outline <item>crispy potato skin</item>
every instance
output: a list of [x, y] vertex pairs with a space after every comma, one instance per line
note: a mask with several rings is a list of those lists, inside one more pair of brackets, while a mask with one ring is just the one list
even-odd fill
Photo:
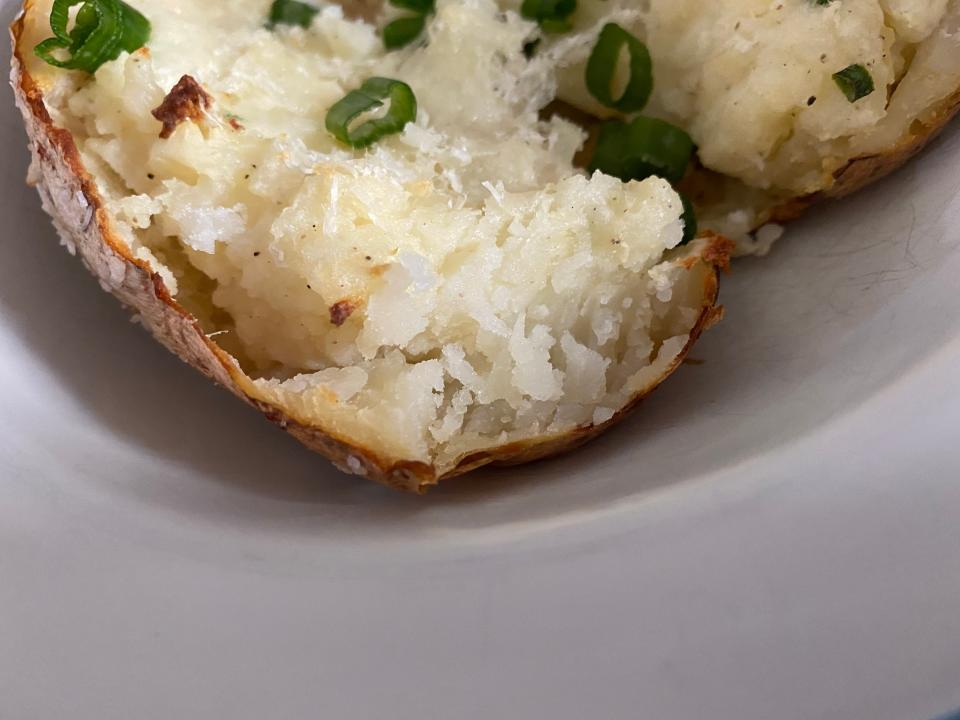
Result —
[[516, 465], [575, 449], [619, 421], [679, 365], [700, 334], [719, 318], [717, 269], [725, 266], [731, 250], [730, 242], [717, 236], [702, 241], [701, 258], [688, 258], [687, 268], [702, 264], [705, 269], [701, 313], [684, 350], [667, 371], [606, 423], [578, 428], [568, 433], [535, 438], [468, 455], [445, 473], [426, 463], [400, 460], [382, 455], [375, 447], [363, 447], [289, 415], [283, 409], [262, 401], [252, 380], [242, 371], [235, 359], [209, 338], [194, 317], [175, 301], [162, 279], [143, 261], [132, 256], [124, 241], [115, 234], [95, 182], [84, 166], [71, 133], [54, 125], [44, 103], [42, 91], [26, 70], [22, 57], [32, 49], [22, 47], [23, 14], [10, 27], [13, 49], [11, 81], [26, 127], [33, 160], [30, 181], [37, 187], [44, 209], [50, 214], [64, 244], [77, 255], [102, 286], [139, 316], [142, 322], [165, 347], [218, 384], [257, 409], [312, 450], [323, 454], [345, 472], [362, 475], [394, 488], [421, 494], [444, 478], [455, 476], [491, 463]]

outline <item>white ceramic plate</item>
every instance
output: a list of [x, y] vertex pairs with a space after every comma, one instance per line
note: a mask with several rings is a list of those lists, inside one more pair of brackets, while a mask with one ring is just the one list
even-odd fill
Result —
[[[695, 349], [702, 365], [686, 366], [624, 426], [571, 458], [454, 481], [425, 499], [402, 496], [337, 472], [156, 346], [60, 247], [33, 191], [22, 184], [27, 160], [20, 122], [7, 89], [0, 98], [0, 541], [0, 718], [98, 720], [193, 718], [451, 719], [532, 718], [910, 719], [929, 718], [960, 705], [960, 215], [960, 132], [952, 132], [896, 177], [848, 202], [833, 204], [793, 227], [769, 259], [740, 263], [723, 287], [729, 318]], [[3, 1], [3, 24], [12, 17], [14, 2]]]

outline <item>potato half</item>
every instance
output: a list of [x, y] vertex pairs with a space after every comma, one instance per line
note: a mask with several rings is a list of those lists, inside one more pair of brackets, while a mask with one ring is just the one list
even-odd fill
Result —
[[[579, 0], [572, 33], [546, 37], [538, 63], [563, 66], [558, 77], [560, 99], [598, 118], [612, 114], [587, 93], [583, 77], [586, 62], [602, 24], [614, 20], [644, 39], [653, 61], [654, 91], [645, 113], [660, 117], [686, 129], [698, 146], [698, 167], [687, 177], [684, 189], [696, 200], [703, 225], [735, 238], [768, 222], [790, 221], [821, 200], [847, 195], [890, 173], [922, 149], [960, 111], [960, 0], [836, 0], [824, 3], [801, 0], [777, 2], [735, 0]], [[834, 74], [859, 65], [871, 76], [875, 90], [852, 102], [837, 85]], [[518, 6], [518, 0], [500, 0], [504, 7]]]
[[[603, 175], [585, 176], [571, 164], [584, 133], [564, 120], [542, 121], [522, 68], [528, 25], [490, 2], [441, 2], [431, 45], [386, 55], [373, 28], [328, 6], [309, 29], [262, 27], [269, 0], [243, 0], [225, 5], [187, 0], [133, 0], [154, 24], [149, 47], [103, 65], [94, 77], [49, 68], [31, 50], [48, 33], [49, 0], [29, 0], [13, 27], [13, 84], [34, 154], [30, 175], [67, 248], [173, 352], [346, 471], [414, 492], [487, 463], [521, 463], [575, 448], [617, 422], [677, 367], [702, 331], [719, 319], [716, 269], [726, 264], [732, 244], [714, 235], [681, 247], [682, 209], [677, 194], [660, 179], [625, 184]], [[412, 85], [422, 108], [416, 122], [364, 154], [344, 149], [323, 131], [323, 117], [332, 103], [372, 73], [403, 79]], [[199, 99], [191, 112], [163, 127], [154, 113], [175, 86]]]

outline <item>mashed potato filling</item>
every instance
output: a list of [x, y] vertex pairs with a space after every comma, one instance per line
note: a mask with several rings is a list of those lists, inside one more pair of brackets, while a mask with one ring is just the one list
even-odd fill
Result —
[[[541, 66], [560, 66], [559, 95], [563, 100], [600, 117], [611, 114], [587, 93], [583, 78], [586, 62], [601, 26], [612, 19], [629, 29], [647, 44], [653, 62], [654, 90], [645, 114], [660, 117], [685, 129], [696, 142], [700, 162], [712, 173], [709, 201], [701, 203], [701, 225], [738, 237], [760, 224], [766, 211], [785, 200], [830, 188], [834, 174], [855, 158], [893, 152], [917, 120], [926, 121], [933, 110], [960, 88], [960, 0], [834, 0], [827, 4], [798, 0], [579, 0], [571, 34], [547, 35], [530, 72], [542, 72]], [[868, 69], [877, 90], [852, 104], [837, 87], [832, 75], [856, 63]], [[502, 8], [520, 8], [520, 0], [500, 0]]]
[[[376, 445], [403, 458], [435, 461], [441, 468], [478, 449], [606, 421], [666, 372], [684, 347], [701, 310], [704, 272], [664, 258], [682, 239], [681, 201], [665, 180], [623, 183], [600, 173], [589, 178], [572, 165], [585, 133], [569, 122], [539, 116], [557, 83], [550, 69], [533, 78], [522, 48], [536, 27], [491, 0], [439, 0], [426, 45], [386, 54], [375, 28], [325, 4], [310, 27], [264, 28], [270, 0], [238, 0], [228, 3], [188, 0], [131, 0], [153, 23], [149, 47], [101, 66], [93, 79], [74, 74], [68, 87], [53, 85], [54, 70], [40, 64], [30, 69], [45, 87], [53, 120], [75, 133], [85, 163], [97, 177], [118, 231], [254, 378], [262, 398], [346, 438], [377, 438]], [[361, 152], [340, 146], [323, 128], [328, 108], [375, 74], [410, 83], [420, 104], [415, 124]], [[213, 101], [200, 122], [184, 121], [164, 140], [151, 112], [185, 73], [195, 79]], [[49, 32], [39, 24], [30, 30], [39, 38]]]
[[[801, 0], [580, 0], [573, 34], [551, 41], [543, 62], [562, 63], [561, 96], [599, 115], [605, 114], [583, 87], [583, 68], [600, 25], [612, 17], [643, 39], [652, 53], [655, 92], [645, 113], [662, 117], [686, 129], [697, 143], [699, 158], [706, 167], [755, 187], [800, 195], [822, 190], [830, 175], [854, 157], [884, 150], [904, 133], [904, 122], [953, 93], [960, 84], [960, 0], [834, 0], [827, 4]], [[832, 74], [857, 63], [868, 70], [878, 90], [852, 104], [839, 90]], [[519, 5], [515, 0], [501, 0], [505, 7]]]

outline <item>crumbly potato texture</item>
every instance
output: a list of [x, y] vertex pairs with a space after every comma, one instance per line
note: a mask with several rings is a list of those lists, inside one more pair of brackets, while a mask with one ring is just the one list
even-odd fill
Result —
[[[726, 245], [714, 237], [680, 249], [683, 230], [681, 199], [663, 179], [624, 183], [599, 173], [589, 176], [573, 165], [585, 131], [566, 120], [541, 116], [559, 81], [551, 68], [532, 69], [522, 50], [535, 27], [491, 0], [439, 0], [427, 43], [387, 54], [374, 25], [326, 4], [309, 27], [264, 27], [270, 1], [130, 0], [154, 26], [149, 46], [103, 65], [94, 76], [54, 69], [32, 56], [31, 47], [49, 35], [50, 0], [29, 0], [18, 27], [15, 83], [33, 140], [36, 180], [66, 239], [102, 277], [92, 243], [100, 242], [153, 279], [154, 298], [124, 290], [116, 293], [143, 313], [160, 299], [199, 327], [204, 338], [184, 355], [195, 364], [219, 362], [228, 372], [206, 370], [350, 471], [388, 480], [395, 468], [405, 468], [400, 484], [414, 490], [493, 459], [522, 460], [557, 451], [607, 427], [675, 368], [697, 334], [717, 317], [715, 266], [725, 263]], [[420, 105], [415, 122], [363, 152], [343, 147], [323, 127], [328, 108], [372, 75], [409, 82]], [[70, 182], [73, 174], [96, 221], [72, 219]], [[179, 353], [182, 343], [165, 335], [166, 320], [149, 321], [153, 330]]]

